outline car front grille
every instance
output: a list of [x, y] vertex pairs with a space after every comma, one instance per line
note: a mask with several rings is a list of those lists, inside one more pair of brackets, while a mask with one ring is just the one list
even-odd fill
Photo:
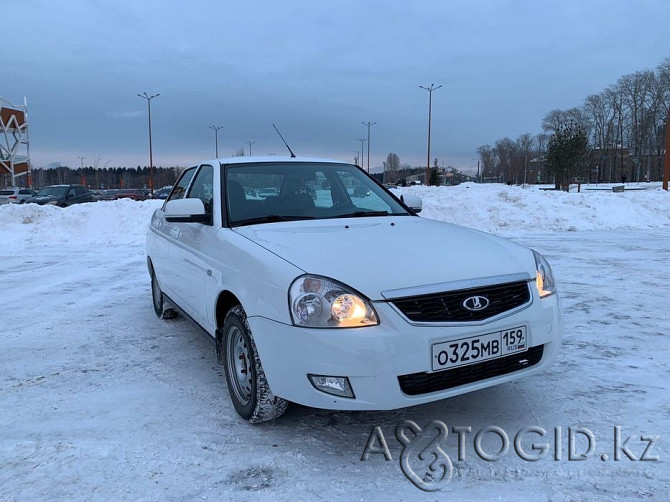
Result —
[[[458, 290], [439, 293], [394, 299], [390, 300], [410, 321], [421, 322], [468, 322], [485, 320], [523, 305], [530, 300], [530, 293], [527, 281], [516, 282]], [[489, 302], [488, 307], [473, 311], [466, 309], [463, 304], [466, 299], [477, 296], [486, 298]]]
[[425, 372], [399, 376], [398, 379], [402, 392], [407, 395], [419, 395], [448, 389], [490, 378], [515, 372], [536, 365], [542, 359], [544, 345], [532, 347], [527, 351], [471, 365], [430, 373]]

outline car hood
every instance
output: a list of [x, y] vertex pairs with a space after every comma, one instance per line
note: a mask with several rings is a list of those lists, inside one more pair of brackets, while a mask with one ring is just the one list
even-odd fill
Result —
[[535, 263], [531, 250], [507, 240], [464, 227], [419, 217], [406, 216], [286, 222], [237, 227], [235, 231], [308, 273], [333, 278], [350, 286], [374, 300], [381, 299], [384, 291], [485, 277], [524, 273], [535, 276]]
[[27, 199], [26, 200], [27, 203], [32, 203], [43, 204], [48, 202], [61, 200], [64, 198], [57, 196], [50, 195], [48, 196], [37, 196], [31, 197]]

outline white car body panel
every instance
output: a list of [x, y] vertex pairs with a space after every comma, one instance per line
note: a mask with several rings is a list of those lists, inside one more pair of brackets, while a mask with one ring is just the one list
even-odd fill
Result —
[[[536, 267], [532, 251], [500, 238], [466, 228], [413, 216], [390, 216], [277, 222], [225, 228], [220, 191], [222, 170], [217, 164], [256, 162], [339, 162], [320, 159], [245, 158], [205, 161], [214, 167], [214, 187], [213, 224], [167, 222], [162, 208], [154, 211], [147, 239], [147, 254], [163, 292], [213, 337], [224, 315], [215, 311], [220, 295], [234, 295], [244, 308], [269, 386], [275, 395], [308, 406], [333, 409], [372, 410], [392, 409], [433, 401], [540, 372], [554, 361], [560, 344], [563, 322], [557, 293], [541, 299], [535, 284]], [[529, 347], [545, 345], [541, 360], [533, 366], [510, 373], [440, 391], [406, 396], [399, 386], [398, 376], [424, 372], [431, 373], [431, 345], [516, 327], [526, 326]], [[429, 291], [474, 280], [495, 282], [511, 275], [525, 277], [533, 300], [528, 304], [482, 322], [412, 323], [388, 300], [405, 291]], [[333, 278], [370, 299], [379, 319], [379, 325], [353, 328], [306, 328], [293, 325], [287, 292], [295, 279], [306, 273]], [[308, 380], [307, 374], [349, 377], [356, 398], [337, 397], [316, 389]]]
[[[526, 266], [533, 263], [532, 251], [509, 241], [463, 227], [417, 217], [389, 217], [287, 222], [281, 225], [271, 224], [238, 227], [235, 231], [310, 273], [335, 278], [359, 291], [372, 300], [381, 299], [381, 291], [445, 282], [471, 279], [476, 269], [476, 277], [488, 277], [508, 274], [510, 270], [527, 273], [534, 278], [536, 269]], [[405, 266], [416, 261], [425, 262], [426, 266]], [[438, 256], [429, 255], [427, 250], [441, 250]]]

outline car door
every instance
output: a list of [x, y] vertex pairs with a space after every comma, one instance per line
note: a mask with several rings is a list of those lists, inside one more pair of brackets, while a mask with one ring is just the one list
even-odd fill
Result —
[[20, 204], [21, 203], [25, 202], [25, 200], [33, 195], [31, 190], [27, 189], [22, 189], [20, 190], [19, 191], [17, 200]]
[[73, 187], [69, 187], [66, 194], [63, 204], [65, 206], [69, 206], [76, 203], [76, 197], [75, 188]]
[[206, 214], [210, 214], [209, 223], [173, 223], [174, 226], [170, 233], [171, 237], [169, 250], [170, 260], [174, 267], [172, 271], [175, 294], [179, 297], [184, 309], [203, 327], [207, 327], [207, 308], [205, 296], [205, 282], [212, 273], [208, 265], [207, 255], [216, 231], [213, 224], [214, 186], [214, 171], [211, 165], [203, 164], [199, 168], [186, 193], [186, 198], [197, 198], [202, 200]]
[[[172, 241], [177, 237], [180, 230], [176, 223], [165, 221], [164, 204], [162, 208], [154, 212], [150, 225], [148, 240], [147, 251], [152, 261], [152, 265], [161, 289], [176, 302], [174, 270], [175, 266], [170, 261], [169, 247]], [[192, 167], [183, 172], [166, 202], [184, 198], [189, 185], [193, 178], [196, 168]]]
[[75, 197], [71, 204], [77, 203], [90, 202], [91, 198], [87, 189], [81, 186], [75, 186], [74, 189]]

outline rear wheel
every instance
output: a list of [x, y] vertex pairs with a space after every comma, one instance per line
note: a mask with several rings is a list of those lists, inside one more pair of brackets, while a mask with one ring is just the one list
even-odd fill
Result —
[[151, 282], [152, 298], [154, 310], [157, 316], [160, 318], [163, 316], [164, 310], [164, 298], [157, 279], [153, 269], [151, 271]]
[[286, 410], [288, 402], [281, 398], [274, 396], [267, 382], [257, 350], [243, 310], [241, 306], [236, 306], [228, 312], [224, 321], [221, 344], [223, 360], [230, 397], [237, 412], [241, 417], [252, 423], [258, 423], [274, 419], [282, 415]]

